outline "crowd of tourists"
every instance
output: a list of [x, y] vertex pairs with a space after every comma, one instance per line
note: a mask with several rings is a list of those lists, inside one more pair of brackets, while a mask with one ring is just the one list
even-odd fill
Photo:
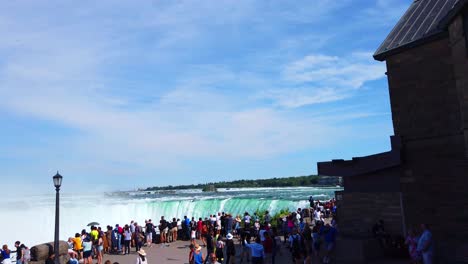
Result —
[[[275, 263], [276, 256], [284, 246], [289, 249], [291, 260], [295, 263], [310, 263], [313, 255], [318, 256], [321, 248], [325, 248], [326, 252], [323, 256], [323, 262], [328, 263], [333, 249], [337, 232], [337, 225], [333, 217], [336, 208], [334, 199], [324, 202], [316, 201], [312, 199], [310, 208], [299, 208], [294, 212], [274, 218], [266, 211], [259, 214], [246, 212], [242, 215], [234, 216], [230, 213], [220, 212], [201, 218], [190, 217], [184, 216], [182, 220], [175, 217], [168, 221], [163, 215], [156, 224], [150, 218], [140, 225], [137, 221], [131, 221], [127, 224], [108, 225], [104, 230], [99, 226], [91, 226], [89, 230], [84, 229], [68, 239], [70, 260], [70, 264], [80, 263], [91, 264], [95, 258], [98, 264], [102, 264], [104, 254], [119, 254], [126, 255], [133, 251], [138, 253], [138, 263], [142, 263], [142, 257], [146, 258], [146, 254], [142, 247], [151, 247], [156, 243], [164, 246], [178, 240], [190, 241], [189, 262], [197, 264], [204, 263], [235, 263], [235, 256], [239, 254], [241, 263]], [[238, 249], [242, 252], [236, 252], [236, 243]], [[202, 248], [206, 249], [203, 255]]]
[[[103, 264], [103, 254], [130, 254], [132, 250], [137, 253], [136, 264], [147, 264], [146, 252], [141, 247], [151, 247], [155, 244], [159, 244], [164, 247], [173, 242], [181, 240], [190, 242], [188, 260], [190, 264], [215, 263], [235, 263], [236, 259], [242, 263], [256, 263], [275, 264], [278, 254], [289, 254], [292, 263], [312, 263], [312, 259], [320, 259], [322, 263], [330, 263], [338, 231], [338, 224], [336, 220], [336, 205], [334, 199], [326, 201], [314, 201], [312, 195], [309, 199], [310, 206], [305, 208], [299, 208], [294, 212], [278, 216], [272, 217], [268, 211], [249, 213], [234, 216], [230, 213], [220, 212], [201, 218], [190, 217], [184, 216], [182, 220], [175, 217], [168, 221], [163, 215], [156, 224], [151, 219], [145, 220], [143, 224], [131, 220], [128, 224], [107, 225], [104, 229], [97, 225], [92, 225], [88, 230], [84, 229], [68, 239], [68, 253], [70, 257], [70, 264], [91, 264], [95, 261], [99, 264]], [[423, 259], [426, 264], [432, 250], [431, 235], [428, 228], [424, 224], [422, 236], [418, 237], [411, 232], [406, 241], [411, 256], [416, 264]], [[18, 241], [14, 244], [16, 248], [16, 263], [27, 264], [30, 259], [30, 249]], [[380, 238], [387, 238], [382, 220], [373, 227], [374, 234]], [[1, 250], [1, 257], [4, 264], [10, 264], [10, 251], [5, 244]], [[52, 255], [45, 264], [53, 263]], [[107, 260], [104, 264], [110, 264]]]

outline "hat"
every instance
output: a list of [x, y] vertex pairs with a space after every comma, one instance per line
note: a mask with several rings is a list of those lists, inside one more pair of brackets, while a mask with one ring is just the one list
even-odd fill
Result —
[[197, 243], [195, 246], [195, 250], [199, 251], [200, 250], [203, 248], [199, 245]]
[[227, 239], [230, 240], [234, 237], [233, 236], [231, 233], [228, 233], [226, 236]]
[[137, 251], [138, 254], [144, 256], [146, 256], [146, 252], [142, 249], [138, 250], [140, 251]]

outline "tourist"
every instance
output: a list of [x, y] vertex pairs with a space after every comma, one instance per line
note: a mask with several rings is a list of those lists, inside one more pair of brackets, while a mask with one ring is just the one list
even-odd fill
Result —
[[322, 222], [323, 220], [322, 215], [320, 211], [321, 210], [315, 209], [313, 214], [314, 216], [314, 220], [316, 224], [319, 220], [320, 221]]
[[3, 260], [2, 264], [10, 264], [12, 263], [10, 257], [10, 255], [11, 251], [9, 250], [7, 245], [6, 244], [2, 246], [1, 255]]
[[97, 264], [102, 264], [103, 254], [103, 234], [101, 231], [98, 235], [98, 237], [96, 249], [97, 260]]
[[207, 239], [206, 239], [208, 232], [209, 234], [209, 230], [208, 225], [210, 223], [205, 222], [203, 223], [202, 224], [200, 237], [201, 241], [202, 239], [203, 247], [205, 247], [207, 242], [206, 243]]
[[227, 241], [226, 242], [226, 264], [230, 264], [235, 262], [236, 251], [233, 239], [233, 235], [230, 233], [228, 233], [226, 237]]
[[[263, 239], [262, 244], [264, 248], [265, 258], [264, 256], [265, 262], [263, 263], [268, 264], [272, 263], [273, 244], [273, 240], [269, 232], [263, 232]], [[264, 231], [263, 229], [262, 231]]]
[[92, 264], [92, 243], [90, 238], [89, 237], [85, 237], [82, 244], [83, 244], [83, 254], [84, 264]]
[[247, 244], [250, 243], [251, 235], [250, 236], [250, 231], [247, 229], [244, 228], [240, 230], [241, 251], [241, 264], [245, 258], [247, 261], [248, 264], [250, 261], [250, 248], [247, 247]]
[[23, 250], [25, 246], [19, 241], [17, 241], [15, 242], [16, 254], [16, 263], [18, 264], [22, 264], [23, 262]]
[[193, 246], [195, 247], [195, 251], [193, 255], [193, 263], [196, 264], [203, 264], [204, 262], [203, 253], [201, 251], [202, 249], [200, 245], [196, 244]]
[[263, 264], [264, 262], [264, 260], [265, 254], [263, 245], [262, 245], [259, 237], [257, 237], [255, 241], [255, 243], [250, 244], [245, 240], [244, 242], [246, 247], [250, 249], [251, 251], [251, 263], [254, 264]]
[[310, 259], [313, 253], [312, 244], [313, 246], [312, 235], [312, 231], [309, 225], [307, 224], [306, 224], [302, 233], [301, 233], [304, 240], [304, 244], [305, 246], [304, 250], [306, 251], [307, 255], [308, 258]]
[[120, 224], [116, 224], [114, 229], [113, 232], [114, 233], [113, 244], [112, 242], [115, 251], [117, 252], [121, 252], [122, 248], [121, 242], [122, 236], [121, 229], [123, 233], [123, 231], [119, 225]]
[[372, 228], [372, 232], [374, 236], [379, 242], [381, 246], [381, 247], [385, 249], [388, 246], [389, 234], [385, 231], [384, 220], [380, 219], [377, 223], [376, 222]]
[[203, 222], [201, 216], [197, 222], [196, 237], [198, 239], [204, 239], [202, 238], [202, 234]]
[[109, 224], [107, 227], [107, 231], [105, 233], [106, 240], [104, 241], [107, 241], [107, 245], [105, 242], [104, 246], [105, 250], [103, 251], [106, 253], [111, 253], [112, 247], [112, 228]]
[[192, 219], [190, 223], [191, 234], [190, 239], [191, 237], [191, 242], [194, 243], [195, 243], [196, 235], [197, 226], [197, 222], [196, 222], [194, 217], [192, 217]]
[[410, 229], [406, 238], [405, 243], [408, 247], [408, 252], [411, 259], [411, 264], [417, 264], [420, 260], [421, 257], [418, 251], [417, 250], [417, 246], [419, 238], [415, 235], [415, 232], [411, 229]]
[[310, 206], [310, 207], [314, 207], [314, 201], [313, 196], [310, 196], [308, 200], [309, 200]]
[[112, 251], [114, 253], [118, 253], [119, 251], [119, 231], [116, 226], [116, 228], [112, 229], [112, 239], [111, 237]]
[[148, 264], [147, 260], [146, 253], [143, 249], [141, 249], [137, 252], [138, 254], [136, 261], [136, 264]]
[[295, 222], [296, 218], [295, 218], [294, 214], [290, 214], [287, 218], [287, 233], [288, 235], [292, 233], [292, 231], [295, 227]]
[[237, 215], [235, 219], [235, 226], [234, 228], [236, 237], [239, 238], [240, 234], [240, 232], [241, 224], [242, 220], [240, 215]]
[[207, 253], [207, 258], [206, 258], [204, 263], [206, 263], [209, 258], [208, 257], [209, 255], [210, 257], [213, 252], [214, 254], [214, 248], [215, 246], [213, 242], [213, 231], [209, 231], [205, 236], [206, 247]]
[[417, 246], [417, 250], [422, 256], [423, 264], [432, 264], [433, 262], [433, 251], [434, 251], [432, 235], [427, 224], [421, 224], [422, 233], [418, 241]]
[[169, 242], [173, 242], [177, 240], [177, 222], [176, 218], [173, 218], [171, 223], [169, 225]]
[[123, 255], [130, 254], [130, 244], [132, 236], [132, 234], [128, 225], [125, 225], [124, 228], [124, 234], [123, 232], [124, 240], [123, 251]]
[[272, 259], [271, 263], [274, 264], [275, 264], [276, 255], [281, 254], [281, 238], [282, 237], [278, 236], [278, 232], [276, 227], [273, 227], [272, 230], [272, 238], [273, 242]]
[[31, 253], [29, 247], [25, 246], [24, 245], [23, 254], [23, 264], [28, 264], [30, 262], [31, 258]]
[[161, 244], [163, 244], [167, 242], [168, 224], [166, 220], [165, 221], [164, 216], [161, 216], [160, 225], [159, 223], [160, 236], [160, 240]]
[[224, 260], [224, 249], [226, 244], [223, 240], [220, 234], [217, 234], [216, 236], [216, 240], [215, 244], [216, 244], [215, 250], [215, 254], [217, 261], [221, 262], [221, 264]]
[[195, 248], [194, 244], [190, 244], [189, 247], [189, 253], [188, 260], [189, 264], [193, 264], [194, 262], [194, 258]]
[[131, 247], [135, 247], [135, 229], [134, 220], [131, 220], [130, 225], [129, 225], [131, 233], [132, 233], [132, 237], [130, 245]]
[[68, 254], [72, 259], [72, 257], [77, 258], [78, 254], [74, 250], [73, 238], [71, 237], [70, 236], [67, 242], [68, 246]]
[[223, 263], [218, 261], [216, 256], [214, 252], [213, 254], [210, 255], [210, 264], [221, 264]]
[[227, 213], [225, 220], [225, 229], [226, 235], [233, 232], [233, 219], [231, 214], [229, 213]]
[[268, 223], [269, 225], [271, 221], [271, 217], [268, 210], [266, 212], [265, 210], [264, 221], [264, 225], [267, 226], [268, 226]]
[[216, 217], [216, 224], [215, 226], [216, 230], [216, 234], [219, 234], [221, 230], [222, 227], [221, 214], [219, 211]]
[[154, 227], [154, 226], [151, 219], [150, 219], [146, 222], [145, 229], [146, 238], [146, 242], [148, 246], [149, 247], [151, 247], [152, 246], [152, 242], [153, 238], [152, 238]]
[[70, 257], [69, 261], [66, 263], [71, 264], [79, 264], [79, 260], [75, 257]]
[[74, 249], [77, 254], [78, 255], [79, 259], [83, 259], [83, 250], [82, 241], [81, 237], [79, 233], [76, 233], [75, 236], [75, 238], [73, 238], [73, 245]]
[[289, 246], [292, 257], [293, 263], [299, 263], [301, 262], [304, 255], [303, 239], [301, 236], [297, 231], [298, 230], [294, 228], [292, 231], [291, 235], [289, 237]]
[[303, 233], [304, 230], [306, 225], [304, 222], [304, 219], [302, 218], [300, 218], [299, 223], [299, 232], [302, 233]]
[[251, 217], [248, 212], [245, 212], [244, 217], [244, 227], [245, 229], [249, 229], [250, 227]]
[[183, 238], [182, 222], [178, 217], [177, 219], [177, 230], [176, 239], [175, 239], [176, 241]]
[[321, 242], [320, 233], [321, 223], [319, 220], [314, 226], [312, 229], [313, 251], [314, 249], [315, 256], [318, 256], [320, 251]]
[[143, 234], [142, 227], [136, 222], [134, 223], [135, 229], [135, 236], [134, 234], [135, 240], [135, 251], [138, 252], [141, 248], [145, 242], [146, 237]]
[[190, 240], [190, 221], [188, 217], [186, 216], [184, 216], [184, 220], [182, 222], [182, 228], [184, 236], [184, 240]]
[[336, 233], [337, 233], [336, 229], [330, 226], [330, 224], [326, 224], [325, 226], [321, 227], [320, 231], [320, 235], [324, 237], [324, 239], [326, 247], [326, 252], [324, 257], [323, 258], [323, 263], [328, 263], [330, 262], [331, 254], [335, 247], [336, 239]]
[[259, 236], [260, 227], [260, 223], [258, 218], [256, 221], [255, 219], [254, 228], [254, 235], [255, 237]]

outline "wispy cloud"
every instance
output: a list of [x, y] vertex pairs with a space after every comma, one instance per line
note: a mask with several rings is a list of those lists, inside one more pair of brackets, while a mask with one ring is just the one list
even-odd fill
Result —
[[385, 70], [384, 65], [376, 63], [371, 60], [372, 57], [370, 52], [356, 52], [344, 58], [319, 54], [312, 54], [286, 64], [282, 71], [282, 84], [287, 88], [275, 88], [261, 92], [257, 97], [271, 100], [278, 106], [289, 108], [293, 108], [316, 104], [338, 101], [350, 97], [367, 82], [377, 80], [383, 78]]

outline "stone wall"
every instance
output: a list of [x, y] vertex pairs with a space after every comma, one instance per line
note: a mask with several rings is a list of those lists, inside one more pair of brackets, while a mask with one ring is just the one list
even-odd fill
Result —
[[[468, 35], [468, 28], [464, 28], [463, 24], [464, 22], [462, 16], [458, 16], [452, 23], [449, 28], [450, 36], [450, 44], [452, 52], [453, 67], [455, 80], [457, 89], [462, 118], [461, 122], [465, 143], [465, 156], [468, 157], [468, 55], [467, 38], [464, 36]], [[468, 20], [468, 8], [465, 12], [465, 19]]]
[[468, 232], [468, 158], [468, 59], [462, 18], [458, 17], [450, 24], [448, 37], [403, 52], [387, 59], [388, 76], [395, 135], [402, 138], [402, 171], [400, 179], [405, 223], [406, 228], [417, 228], [420, 223], [428, 223], [432, 228], [436, 245], [436, 253], [440, 263], [468, 262], [467, 242]]
[[393, 168], [389, 168], [387, 169], [365, 174], [343, 177], [344, 189], [348, 192], [400, 192], [400, 183], [399, 179], [400, 177], [401, 171], [400, 167], [395, 167]]
[[400, 193], [396, 192], [369, 193], [353, 192], [345, 192], [336, 192], [337, 199], [339, 231], [341, 235], [348, 237], [372, 237], [372, 226], [380, 219], [384, 219], [387, 232], [394, 235], [403, 235], [403, 229], [402, 212], [400, 202]]
[[395, 135], [401, 137], [403, 145], [405, 140], [435, 137], [460, 133], [461, 123], [460, 108], [453, 70], [452, 63], [452, 55], [448, 39], [444, 38], [403, 52], [387, 58], [387, 73], [390, 90], [390, 97]]

